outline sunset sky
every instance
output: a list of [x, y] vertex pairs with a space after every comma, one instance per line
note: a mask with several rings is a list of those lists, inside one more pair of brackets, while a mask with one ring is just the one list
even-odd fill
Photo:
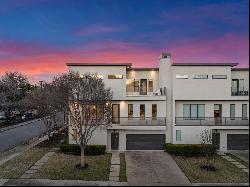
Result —
[[41, 80], [49, 80], [54, 75], [68, 70], [64, 63], [71, 62], [101, 62], [105, 63], [126, 62], [133, 63], [133, 67], [158, 67], [158, 58], [161, 52], [171, 52], [173, 62], [236, 62], [240, 63], [239, 67], [248, 67], [249, 59], [249, 0], [227, 0], [223, 1], [193, 0], [75, 0], [0, 0], [0, 75], [7, 71], [19, 71], [26, 74], [34, 82]]

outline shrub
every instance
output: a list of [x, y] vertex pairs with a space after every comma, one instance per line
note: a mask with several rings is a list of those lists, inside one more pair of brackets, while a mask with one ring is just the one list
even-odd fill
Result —
[[[85, 150], [85, 155], [87, 156], [91, 156], [104, 155], [106, 152], [106, 146], [104, 145], [87, 145], [86, 149]], [[77, 155], [81, 155], [81, 150], [79, 145], [75, 144], [61, 144], [60, 147], [61, 151], [64, 153], [72, 154]]]
[[196, 156], [204, 156], [208, 155], [211, 156], [215, 154], [216, 150], [216, 149], [215, 145], [211, 144], [165, 144], [164, 149], [167, 152], [172, 155], [181, 156], [185, 156], [189, 157]]

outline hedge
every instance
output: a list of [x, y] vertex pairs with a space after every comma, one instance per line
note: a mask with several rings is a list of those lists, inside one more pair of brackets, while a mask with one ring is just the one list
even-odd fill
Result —
[[216, 149], [215, 145], [211, 144], [165, 144], [164, 146], [164, 150], [170, 154], [172, 155], [181, 156], [185, 156], [189, 157], [196, 156], [203, 156], [207, 155], [211, 156], [215, 154], [216, 150]]
[[[85, 149], [85, 155], [87, 156], [91, 156], [104, 155], [106, 152], [106, 146], [104, 145], [87, 145], [87, 147]], [[81, 150], [79, 145], [75, 144], [62, 144], [61, 143], [60, 148], [63, 153], [73, 154], [75, 155], [79, 155], [81, 154]]]

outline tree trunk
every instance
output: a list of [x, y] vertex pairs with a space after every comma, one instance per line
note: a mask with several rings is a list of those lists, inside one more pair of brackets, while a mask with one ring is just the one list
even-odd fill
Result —
[[84, 150], [84, 146], [81, 146], [81, 166], [84, 167], [85, 167], [85, 157], [84, 152], [85, 154]]

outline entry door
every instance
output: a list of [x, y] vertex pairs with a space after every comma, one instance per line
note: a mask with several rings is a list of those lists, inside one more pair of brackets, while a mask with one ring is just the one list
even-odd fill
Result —
[[140, 95], [147, 95], [147, 79], [140, 79]]
[[119, 133], [111, 133], [111, 149], [114, 150], [118, 150], [119, 148]]
[[118, 104], [112, 104], [112, 123], [115, 124], [119, 124], [120, 122], [120, 105]]
[[220, 104], [215, 104], [214, 107], [214, 114], [215, 124], [219, 124], [218, 125], [222, 123], [222, 105]]

